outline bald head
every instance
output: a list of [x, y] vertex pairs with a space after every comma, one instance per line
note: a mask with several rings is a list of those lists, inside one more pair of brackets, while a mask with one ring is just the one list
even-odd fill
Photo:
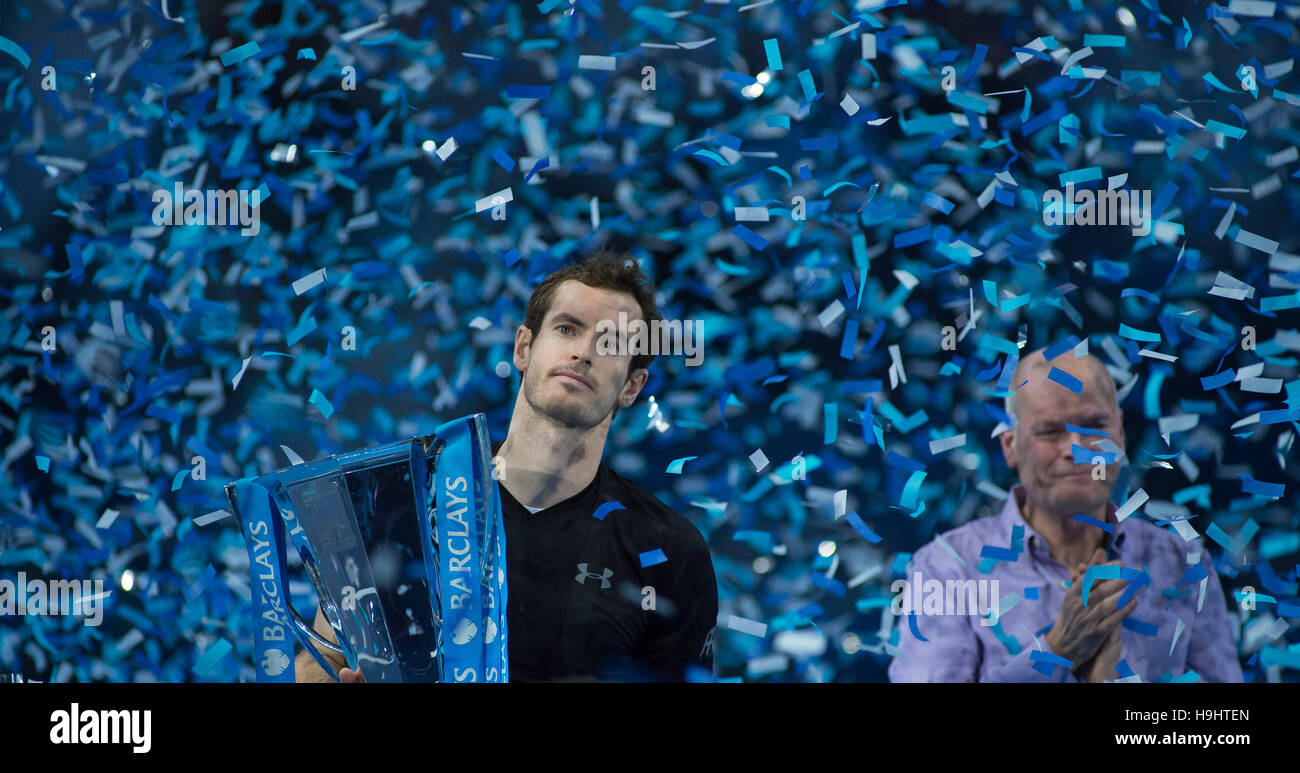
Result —
[[1110, 404], [1115, 404], [1117, 412], [1116, 391], [1112, 380], [1102, 361], [1093, 355], [1075, 356], [1071, 353], [1064, 353], [1049, 362], [1045, 356], [1046, 347], [1034, 351], [1019, 360], [1010, 384], [1012, 394], [1005, 399], [1005, 411], [1018, 422], [1016, 396], [1019, 391], [1032, 389], [1036, 390], [1067, 389], [1063, 385], [1050, 381], [1048, 375], [1054, 367], [1069, 374], [1082, 382], [1085, 388], [1091, 386]]

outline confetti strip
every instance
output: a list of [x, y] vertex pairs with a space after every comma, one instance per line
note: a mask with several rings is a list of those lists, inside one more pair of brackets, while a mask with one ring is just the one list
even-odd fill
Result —
[[256, 41], [251, 41], [246, 43], [225, 52], [220, 55], [220, 60], [223, 67], [228, 67], [232, 65], [246, 60], [258, 54], [261, 50]]
[[293, 282], [292, 286], [295, 294], [300, 296], [310, 290], [324, 282], [326, 278], [326, 269], [319, 269]]
[[930, 441], [929, 446], [930, 452], [935, 455], [957, 448], [964, 446], [966, 443], [966, 435], [963, 433], [954, 436]]
[[609, 501], [601, 504], [592, 514], [598, 520], [604, 520], [608, 514], [614, 511], [627, 509], [622, 503], [617, 501]]
[[239, 370], [232, 380], [232, 389], [237, 389], [243, 377], [252, 358], [250, 357], [243, 360]]
[[765, 637], [767, 629], [767, 624], [732, 615], [728, 619], [726, 626], [728, 629], [736, 631], [760, 638]]
[[1067, 389], [1077, 394], [1081, 394], [1082, 390], [1082, 382], [1078, 379], [1070, 374], [1054, 366], [1049, 373], [1048, 379], [1063, 386]]
[[308, 402], [316, 406], [324, 417], [328, 419], [333, 413], [334, 409], [331, 403], [319, 390], [313, 389], [313, 390]]
[[22, 46], [6, 37], [0, 35], [0, 52], [7, 54], [18, 62], [25, 71], [30, 65], [30, 57], [23, 48]]
[[668, 560], [662, 549], [656, 548], [652, 550], [639, 553], [640, 567], [645, 568], [664, 563]]
[[1132, 515], [1149, 500], [1149, 496], [1143, 489], [1139, 488], [1117, 509], [1115, 515], [1117, 521], [1121, 522], [1128, 517]]
[[223, 509], [214, 511], [193, 519], [194, 525], [202, 527], [230, 517], [233, 514]]
[[682, 474], [683, 466], [685, 462], [700, 458], [697, 456], [688, 456], [671, 461], [665, 471], [671, 474]]

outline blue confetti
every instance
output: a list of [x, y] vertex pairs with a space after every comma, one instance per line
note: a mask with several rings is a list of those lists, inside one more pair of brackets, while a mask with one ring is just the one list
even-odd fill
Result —
[[640, 567], [645, 568], [667, 562], [667, 558], [662, 549], [658, 548], [652, 550], [639, 553]]
[[228, 67], [253, 57], [261, 51], [260, 47], [256, 41], [251, 41], [246, 43], [225, 52], [220, 55], [220, 60], [223, 67]]
[[1048, 379], [1063, 386], [1076, 394], [1081, 394], [1082, 388], [1082, 382], [1078, 379], [1067, 372], [1053, 366], [1048, 375]]
[[603, 503], [593, 512], [593, 516], [598, 520], [604, 520], [609, 513], [618, 510], [626, 510], [625, 506], [621, 503], [617, 501], [609, 501]]

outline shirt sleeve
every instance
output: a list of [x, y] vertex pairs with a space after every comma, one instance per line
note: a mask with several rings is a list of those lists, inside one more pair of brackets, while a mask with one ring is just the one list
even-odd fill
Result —
[[[912, 629], [911, 620], [897, 598], [886, 614], [898, 614], [896, 622], [899, 637], [895, 656], [888, 669], [891, 682], [977, 682], [979, 662], [979, 644], [966, 616], [947, 615], [941, 616], [916, 615], [916, 633]], [[940, 555], [933, 542], [917, 551], [909, 565], [906, 575], [909, 579], [918, 572], [922, 578], [932, 579], [957, 579], [959, 568], [947, 555]], [[903, 580], [896, 580], [890, 589], [896, 594], [909, 592]], [[926, 640], [918, 639], [917, 633]]]
[[1070, 670], [1054, 664], [1051, 676], [1045, 675], [1034, 668], [1036, 664], [1032, 657], [1033, 649], [1023, 648], [1020, 652], [994, 671], [990, 677], [980, 680], [988, 682], [1026, 682], [1049, 683], [1083, 683], [1084, 680], [1080, 678]]
[[[1191, 627], [1187, 658], [1187, 669], [1195, 671], [1203, 682], [1228, 682], [1239, 683], [1243, 681], [1243, 674], [1238, 657], [1233, 625], [1228, 610], [1223, 589], [1209, 556], [1209, 551], [1203, 549], [1201, 561], [1207, 572], [1205, 597], [1199, 612], [1195, 614]], [[1199, 601], [1199, 581], [1195, 590]]]
[[[979, 618], [968, 615], [916, 615], [916, 631], [927, 640], [922, 642], [913, 634], [908, 616], [900, 614], [897, 623], [899, 637], [895, 656], [888, 669], [891, 682], [1006, 682], [1079, 683], [1079, 679], [1069, 670], [1056, 666], [1049, 677], [1035, 669], [1030, 648], [1024, 648], [1000, 666], [981, 674], [983, 651], [973, 626], [979, 625]], [[907, 573], [908, 578], [918, 571], [923, 578], [942, 581], [971, 579], [963, 569], [933, 542], [915, 553]], [[890, 589], [897, 594], [903, 590], [899, 579]]]
[[[714, 631], [718, 615], [718, 593], [715, 573], [708, 545], [695, 527], [688, 522], [682, 529], [689, 532], [679, 548], [686, 555], [670, 590], [659, 597], [671, 604], [671, 613], [651, 614], [649, 631], [642, 647], [643, 660], [653, 671], [656, 678], [665, 681], [709, 681], [713, 679]], [[661, 608], [669, 605], [658, 603]]]

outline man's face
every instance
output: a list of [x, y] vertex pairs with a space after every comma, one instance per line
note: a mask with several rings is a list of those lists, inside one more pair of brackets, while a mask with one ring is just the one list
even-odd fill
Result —
[[513, 362], [523, 375], [522, 394], [533, 410], [567, 426], [579, 428], [591, 428], [607, 420], [617, 405], [630, 405], [644, 384], [648, 374], [644, 368], [629, 374], [631, 355], [602, 353], [596, 344], [602, 333], [597, 327], [602, 320], [618, 321], [620, 311], [630, 321], [641, 317], [639, 306], [629, 294], [595, 288], [569, 279], [557, 286], [550, 306], [536, 335], [522, 324], [517, 331]]
[[[1102, 453], [1092, 443], [1107, 438], [1123, 449], [1125, 441], [1120, 412], [1110, 391], [1098, 386], [1097, 378], [1109, 378], [1094, 360], [1079, 359], [1066, 355], [1055, 359], [1050, 365], [1030, 368], [1013, 380], [1019, 382], [1029, 378], [1031, 382], [1015, 391], [1018, 425], [999, 436], [1007, 465], [1017, 471], [1029, 501], [1036, 507], [1066, 517], [1094, 512], [1105, 505], [1120, 467], [1119, 459], [1105, 467], [1105, 478], [1096, 480], [1092, 459]], [[1083, 382], [1080, 395], [1047, 378], [1051, 366], [1064, 370]], [[1072, 444], [1089, 448], [1086, 462], [1075, 463]], [[1109, 432], [1109, 437], [1085, 434], [1065, 428], [1067, 423], [1085, 429]]]

